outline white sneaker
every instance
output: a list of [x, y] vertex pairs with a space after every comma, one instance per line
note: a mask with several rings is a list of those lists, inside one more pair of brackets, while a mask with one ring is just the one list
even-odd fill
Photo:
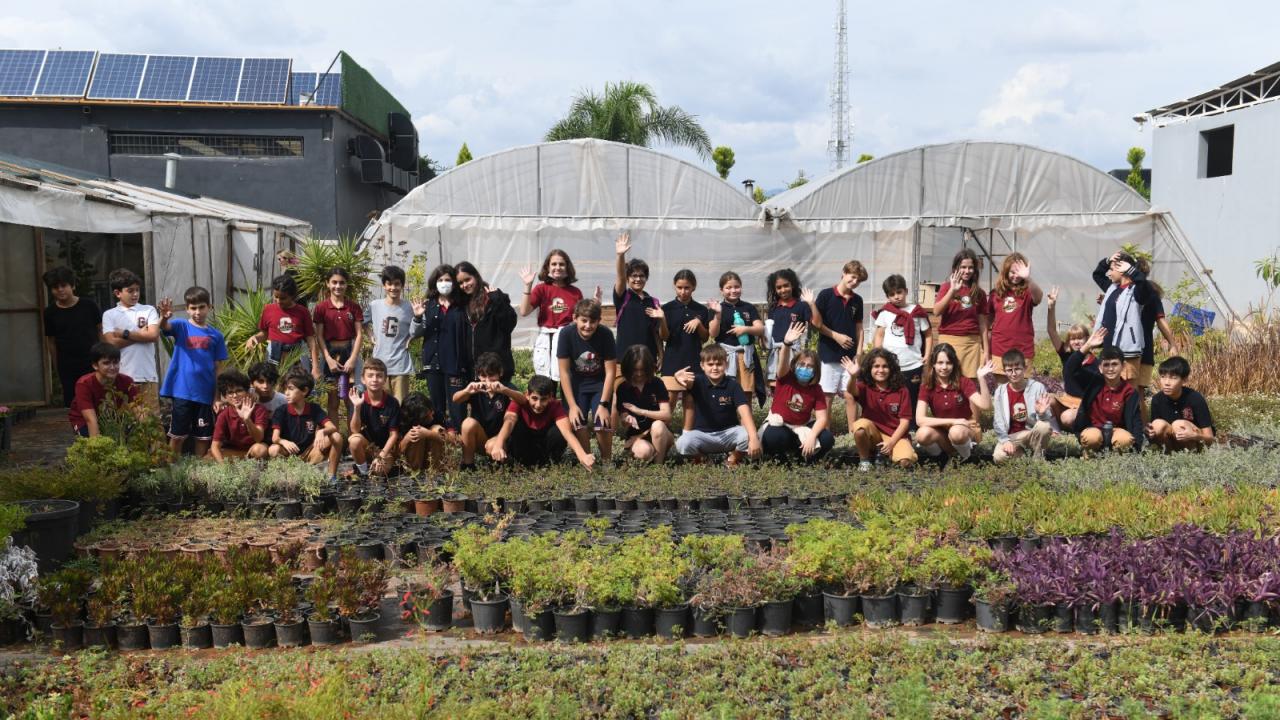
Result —
[[858, 466], [859, 472], [869, 472], [873, 467], [873, 463], [869, 460], [860, 460]]
[[956, 448], [958, 458], [963, 461], [967, 460], [970, 458], [974, 444], [972, 441], [964, 443]]

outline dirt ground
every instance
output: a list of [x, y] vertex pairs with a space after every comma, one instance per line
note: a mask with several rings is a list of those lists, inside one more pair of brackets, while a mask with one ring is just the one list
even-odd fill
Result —
[[57, 407], [48, 407], [37, 410], [35, 418], [13, 424], [12, 447], [11, 451], [0, 455], [0, 466], [17, 465], [52, 465], [64, 458], [67, 449], [72, 443], [74, 439], [65, 408]]

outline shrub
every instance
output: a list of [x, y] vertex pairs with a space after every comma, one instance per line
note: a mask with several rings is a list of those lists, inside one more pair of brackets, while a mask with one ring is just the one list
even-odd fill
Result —
[[25, 522], [26, 511], [22, 506], [14, 504], [4, 503], [0, 503], [0, 543], [10, 537], [15, 533], [23, 529]]
[[501, 539], [501, 525], [491, 528], [486, 528], [480, 525], [469, 525], [454, 533], [451, 540], [446, 544], [446, 550], [450, 553], [465, 586], [479, 594], [481, 600], [488, 601], [503, 593], [506, 569], [502, 563], [504, 558], [498, 545]]
[[312, 502], [322, 491], [325, 481], [325, 477], [322, 472], [299, 457], [272, 458], [258, 476], [258, 495], [265, 497], [270, 496], [301, 500], [305, 502]]
[[37, 573], [36, 555], [29, 547], [14, 546], [11, 538], [0, 539], [0, 621], [20, 618], [23, 614], [20, 606], [36, 601]]

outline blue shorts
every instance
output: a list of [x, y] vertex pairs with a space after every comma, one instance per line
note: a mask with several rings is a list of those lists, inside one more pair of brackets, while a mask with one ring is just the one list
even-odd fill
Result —
[[191, 436], [200, 441], [211, 440], [213, 435], [214, 415], [211, 405], [180, 398], [172, 398], [172, 411], [169, 437], [177, 439]]
[[82, 437], [86, 438], [90, 437], [89, 432], [88, 424], [77, 427], [73, 426], [73, 433], [78, 437]]
[[595, 414], [600, 402], [602, 398], [603, 388], [589, 389], [585, 389], [574, 387], [574, 399], [585, 417], [587, 425], [597, 430], [603, 429], [595, 419]]

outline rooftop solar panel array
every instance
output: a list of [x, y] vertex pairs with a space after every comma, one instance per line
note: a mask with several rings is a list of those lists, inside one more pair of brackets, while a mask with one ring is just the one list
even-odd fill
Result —
[[341, 102], [341, 75], [337, 73], [292, 72], [292, 61], [286, 58], [235, 58], [103, 53], [93, 51], [0, 49], [0, 97], [26, 97], [163, 102], [232, 103], [240, 104], [339, 106]]

